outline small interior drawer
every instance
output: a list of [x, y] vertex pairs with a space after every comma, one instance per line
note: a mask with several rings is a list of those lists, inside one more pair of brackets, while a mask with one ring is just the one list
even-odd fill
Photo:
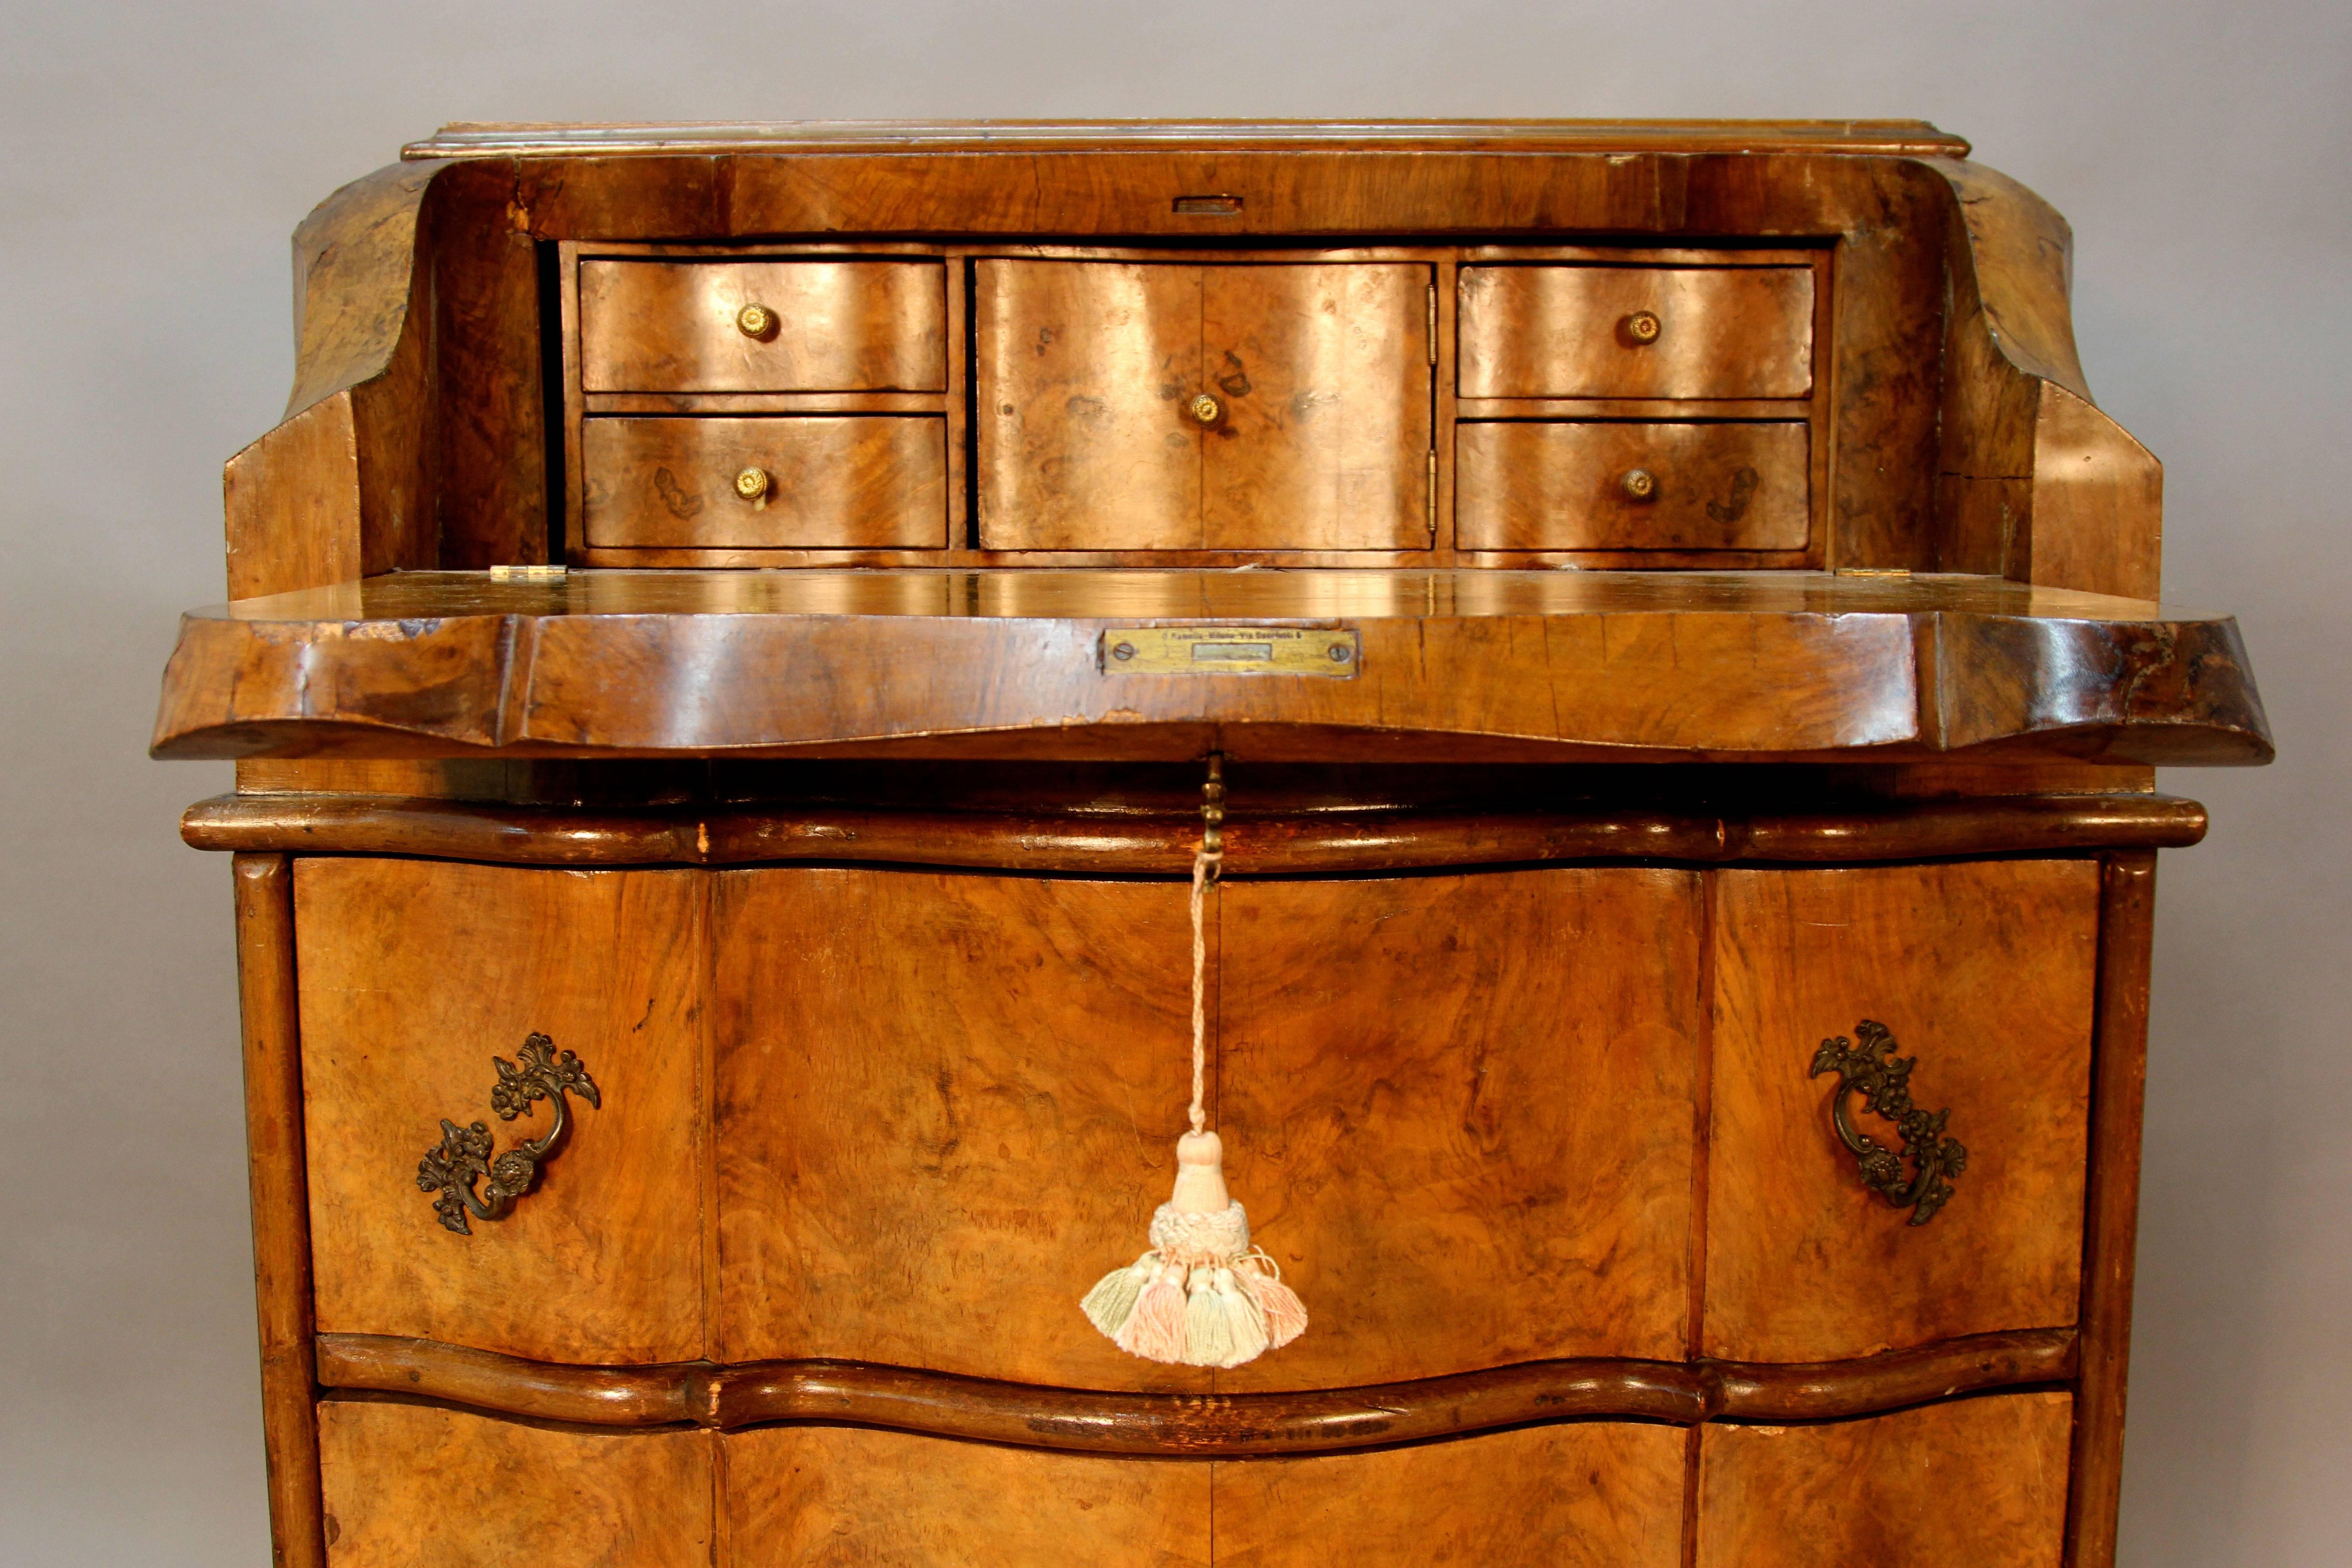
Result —
[[1714, 551], [1799, 551], [1806, 547], [1809, 531], [1809, 427], [1799, 422], [1497, 422], [1463, 424], [1457, 427], [1457, 542], [1465, 550]]
[[579, 278], [582, 385], [586, 393], [940, 391], [945, 387], [945, 272], [938, 260], [817, 260], [672, 261], [650, 259], [604, 259], [582, 262]]
[[583, 433], [583, 535], [588, 546], [607, 548], [943, 548], [945, 542], [946, 460], [944, 422], [937, 416], [791, 416], [601, 418], [586, 420]]
[[1814, 289], [1811, 269], [1805, 267], [1674, 268], [1592, 265], [1469, 266], [1460, 271], [1459, 393], [1465, 398], [1796, 398], [1811, 392]]

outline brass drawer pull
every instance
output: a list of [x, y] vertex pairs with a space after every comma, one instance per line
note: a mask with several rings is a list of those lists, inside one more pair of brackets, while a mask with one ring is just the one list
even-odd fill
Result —
[[742, 468], [733, 479], [733, 487], [739, 498], [754, 502], [763, 501], [772, 489], [772, 478], [766, 470], [757, 466]]
[[[1843, 1036], [1822, 1041], [1813, 1059], [1811, 1077], [1835, 1070], [1840, 1079], [1831, 1105], [1835, 1135], [1856, 1158], [1864, 1184], [1882, 1194], [1893, 1207], [1913, 1209], [1910, 1226], [1926, 1225], [1954, 1194], [1949, 1181], [1966, 1170], [1966, 1149], [1956, 1140], [1942, 1136], [1950, 1110], [1929, 1113], [1914, 1106], [1908, 1082], [1916, 1059], [1895, 1058], [1897, 1044], [1885, 1025], [1864, 1019], [1855, 1026], [1858, 1046]], [[1899, 1155], [1855, 1129], [1848, 1114], [1849, 1095], [1861, 1091], [1866, 1109], [1895, 1123], [1904, 1143]], [[1905, 1158], [1913, 1162], [1916, 1174], [1906, 1183], [1901, 1166]]]
[[1635, 311], [1623, 318], [1622, 326], [1627, 339], [1635, 345], [1646, 345], [1655, 342], [1660, 337], [1663, 328], [1661, 318], [1653, 311], [1643, 310]]
[[1187, 405], [1187, 411], [1195, 421], [1203, 426], [1214, 425], [1223, 415], [1223, 405], [1216, 397], [1204, 392], [1194, 396]]
[[1648, 501], [1655, 497], [1658, 487], [1656, 479], [1652, 471], [1643, 468], [1635, 468], [1629, 470], [1621, 478], [1620, 488], [1624, 497], [1634, 501]]
[[764, 339], [776, 329], [778, 322], [775, 313], [765, 306], [755, 302], [743, 304], [736, 314], [735, 324], [741, 334], [753, 339]]
[[[487, 1220], [501, 1219], [534, 1182], [539, 1166], [561, 1141], [568, 1126], [567, 1093], [578, 1093], [590, 1106], [601, 1109], [601, 1094], [572, 1051], [554, 1052], [550, 1036], [533, 1032], [519, 1052], [520, 1063], [492, 1057], [499, 1080], [490, 1093], [492, 1108], [502, 1121], [514, 1121], [541, 1099], [552, 1102], [552, 1124], [544, 1137], [520, 1144], [491, 1159], [492, 1139], [484, 1122], [478, 1121], [464, 1129], [444, 1119], [441, 1143], [420, 1159], [415, 1181], [420, 1191], [440, 1193], [434, 1205], [443, 1227], [461, 1235], [471, 1235], [467, 1214]], [[474, 1183], [484, 1176], [488, 1180], [478, 1197]]]

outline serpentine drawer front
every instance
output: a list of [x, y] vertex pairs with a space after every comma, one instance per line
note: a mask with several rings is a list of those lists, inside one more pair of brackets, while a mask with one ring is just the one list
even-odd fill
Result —
[[[1137, 1119], [1185, 1050], [1188, 942], [1181, 885], [862, 868], [586, 872], [361, 858], [303, 860], [298, 880], [319, 1326], [584, 1363], [840, 1359], [1068, 1388], [1301, 1389], [1400, 1382], [1577, 1356], [1831, 1362], [1972, 1334], [2071, 1324], [2077, 1297], [2097, 878], [2083, 859], [1725, 872], [1602, 867], [1232, 884], [1218, 894], [1216, 1103], [1263, 1245], [1319, 1296], [1349, 1303], [1287, 1353], [1216, 1375], [1137, 1361], [1083, 1328], [1070, 1308], [1166, 1180], [1176, 1122]], [[453, 1235], [409, 1176], [444, 1120], [482, 1116], [493, 1065], [535, 1033], [575, 1054], [598, 1089], [511, 1213]], [[1810, 1071], [1821, 1041], [1882, 1020], [1968, 1160], [1927, 1225], [1865, 1185], [1825, 1116], [1836, 1080]], [[1710, 1082], [1704, 1347], [1688, 1343], [1699, 1084]], [[509, 1143], [547, 1129], [543, 1101], [495, 1134]], [[1856, 1101], [1852, 1125], [1893, 1150], [1900, 1141]]]
[[[1132, 1564], [1320, 1568], [1343, 1539], [1354, 1562], [1474, 1563], [1517, 1568], [1676, 1568], [1683, 1557], [1687, 1439], [1671, 1426], [1601, 1422], [1559, 1424], [1407, 1448], [1301, 1458], [1145, 1461], [1047, 1453], [839, 1426], [612, 1434], [520, 1426], [429, 1406], [329, 1401], [321, 1419], [329, 1561], [336, 1568], [404, 1568], [415, 1562], [421, 1519], [436, 1568], [784, 1568], [831, 1563], [1058, 1564], [1098, 1568]], [[1708, 1427], [1697, 1447], [1697, 1562], [1703, 1568], [2051, 1567], [2062, 1551], [2071, 1398], [2023, 1393], [1819, 1426]]]

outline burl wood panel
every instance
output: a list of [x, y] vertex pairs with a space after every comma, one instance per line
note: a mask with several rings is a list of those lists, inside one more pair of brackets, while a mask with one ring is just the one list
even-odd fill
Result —
[[[1459, 393], [1463, 397], [1797, 398], [1811, 389], [1814, 293], [1811, 269], [1803, 267], [1677, 268], [1574, 265], [1465, 266], [1460, 273]], [[1633, 331], [1631, 320], [1643, 311], [1657, 318], [1657, 334], [1646, 342]]]
[[1189, 1087], [1190, 933], [1182, 883], [1035, 879], [896, 870], [783, 868], [719, 874], [714, 903], [720, 1340], [727, 1361], [829, 1356], [1084, 1388], [1206, 1386], [1206, 1375], [1127, 1357], [1088, 1324], [1076, 1303], [1102, 1274], [1142, 1253], [1152, 1209], [1167, 1199]]
[[320, 1407], [329, 1568], [708, 1568], [713, 1560], [713, 1434], [699, 1431], [592, 1434], [529, 1426], [422, 1405], [336, 1400]]
[[1220, 1389], [1319, 1387], [1427, 1377], [1535, 1360], [1598, 1354], [1679, 1360], [1686, 1345], [1695, 1083], [1701, 1030], [1701, 884], [1696, 873], [1662, 868], [1574, 868], [1389, 879], [1234, 883], [1222, 891], [1221, 1121], [1233, 1190], [1250, 1211], [1255, 1239], [1276, 1257], [1315, 1319], [1295, 1344], [1219, 1378]]
[[[606, 260], [582, 261], [579, 279], [583, 390], [589, 392], [728, 392], [940, 391], [946, 385], [945, 269], [937, 260]], [[762, 336], [749, 335], [737, 323], [742, 307], [756, 303], [773, 312], [775, 322]]]
[[[1801, 1361], [1865, 1355], [1967, 1333], [2073, 1324], [2078, 1314], [2099, 879], [2094, 859], [2051, 859], [1847, 869], [1719, 872], [1715, 921], [1717, 986], [1705, 1320], [1706, 1353], [1743, 1360]], [[1924, 1226], [1864, 1187], [1828, 1120], [1835, 1075], [1806, 1076], [1821, 1039], [1852, 1033], [1864, 1017], [1885, 1024], [1916, 1068], [1910, 1085], [1917, 1104], [1951, 1112], [1948, 1131], [1969, 1152], [1951, 1201]], [[1855, 1125], [1883, 1142], [1895, 1142], [1890, 1126], [1859, 1108]]]
[[[1457, 426], [1456, 534], [1460, 548], [1486, 550], [1803, 550], [1809, 534], [1809, 434], [1803, 423], [1500, 422]], [[1625, 477], [1636, 468], [1652, 476], [1654, 488], [1639, 500], [1626, 490]]]
[[[691, 1360], [703, 1353], [699, 1055], [705, 911], [698, 872], [554, 871], [405, 860], [304, 858], [296, 865], [296, 909], [311, 1221], [320, 1331], [410, 1335], [551, 1361], [642, 1363]], [[499, 1221], [473, 1220], [471, 1237], [444, 1230], [415, 1179], [418, 1158], [440, 1143], [440, 1120], [486, 1122], [501, 1150], [546, 1130], [547, 1106], [509, 1124], [491, 1113], [492, 1056], [510, 1058], [534, 1030], [577, 1054], [603, 1093], [601, 1109], [572, 1102], [571, 1132], [542, 1164], [538, 1184]]]
[[1002, 1564], [1008, 1568], [1205, 1568], [1210, 1562], [1211, 1466], [1208, 1462], [1079, 1457], [845, 1427], [769, 1427], [723, 1437], [732, 1563], [739, 1568], [842, 1568], [867, 1564]]
[[1342, 1457], [1216, 1463], [1214, 1469], [1214, 1559], [1220, 1568], [1417, 1568], [1423, 1564], [1477, 1564], [1484, 1568], [1677, 1568], [1681, 1562], [1685, 1435], [1664, 1425], [1574, 1423], [1535, 1427], [1480, 1437]]
[[[591, 418], [583, 423], [584, 538], [591, 546], [709, 548], [779, 546], [941, 548], [946, 542], [946, 454], [943, 419], [919, 416], [799, 416], [778, 417]], [[767, 495], [748, 500], [735, 488], [738, 474], [756, 467], [770, 476]]]
[[1846, 1423], [1793, 1426], [1710, 1426], [1702, 1429], [1696, 1568], [2056, 1568], [2062, 1558], [2072, 1399], [2061, 1392], [1974, 1398]]
[[[1416, 549], [1427, 547], [1431, 417], [1427, 266], [1408, 264], [1231, 265], [985, 260], [977, 263], [980, 543], [986, 549]], [[1188, 409], [1202, 393], [1218, 400], [1223, 413], [1205, 426]]]

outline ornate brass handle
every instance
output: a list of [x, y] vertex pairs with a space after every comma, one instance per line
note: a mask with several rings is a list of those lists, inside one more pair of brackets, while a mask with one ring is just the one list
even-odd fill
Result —
[[1195, 395], [1187, 405], [1187, 411], [1195, 421], [1203, 426], [1214, 425], [1223, 414], [1223, 405], [1216, 397], [1204, 392]]
[[[467, 1214], [488, 1221], [501, 1218], [533, 1184], [540, 1164], [556, 1146], [568, 1127], [567, 1093], [578, 1093], [590, 1106], [601, 1109], [601, 1094], [572, 1051], [554, 1052], [549, 1036], [534, 1032], [524, 1042], [516, 1063], [492, 1057], [499, 1080], [490, 1092], [491, 1107], [502, 1121], [513, 1121], [541, 1099], [552, 1102], [552, 1125], [543, 1137], [516, 1146], [491, 1159], [492, 1137], [479, 1120], [464, 1128], [443, 1119], [441, 1143], [420, 1159], [415, 1181], [420, 1191], [440, 1193], [434, 1205], [443, 1226], [459, 1235], [471, 1235]], [[474, 1190], [477, 1179], [488, 1178], [478, 1196]]]
[[[1832, 1123], [1840, 1141], [1856, 1157], [1863, 1184], [1882, 1194], [1892, 1206], [1912, 1208], [1910, 1226], [1925, 1226], [1954, 1194], [1949, 1181], [1966, 1170], [1966, 1149], [1956, 1140], [1942, 1136], [1950, 1110], [1929, 1113], [1914, 1106], [1908, 1082], [1916, 1059], [1894, 1058], [1897, 1044], [1886, 1026], [1866, 1019], [1856, 1024], [1854, 1042], [1843, 1036], [1822, 1041], [1813, 1059], [1811, 1077], [1835, 1070], [1840, 1079], [1832, 1102]], [[1899, 1155], [1855, 1130], [1848, 1114], [1849, 1095], [1860, 1090], [1866, 1109], [1895, 1123], [1904, 1143]], [[1906, 1182], [1901, 1164], [1906, 1158], [1913, 1162], [1915, 1174]]]
[[1655, 312], [1642, 309], [1624, 317], [1622, 325], [1628, 339], [1636, 345], [1646, 345], [1655, 342], [1661, 336], [1663, 326], [1661, 319]]
[[743, 305], [737, 313], [734, 323], [743, 335], [755, 339], [764, 338], [776, 328], [777, 319], [773, 311], [760, 303], [751, 302]]
[[772, 484], [772, 476], [763, 468], [754, 466], [742, 468], [734, 479], [733, 487], [739, 497], [746, 500], [761, 501], [769, 494]]
[[1654, 497], [1658, 487], [1656, 479], [1651, 471], [1640, 467], [1627, 471], [1620, 479], [1620, 489], [1627, 499], [1636, 501], [1647, 501]]

